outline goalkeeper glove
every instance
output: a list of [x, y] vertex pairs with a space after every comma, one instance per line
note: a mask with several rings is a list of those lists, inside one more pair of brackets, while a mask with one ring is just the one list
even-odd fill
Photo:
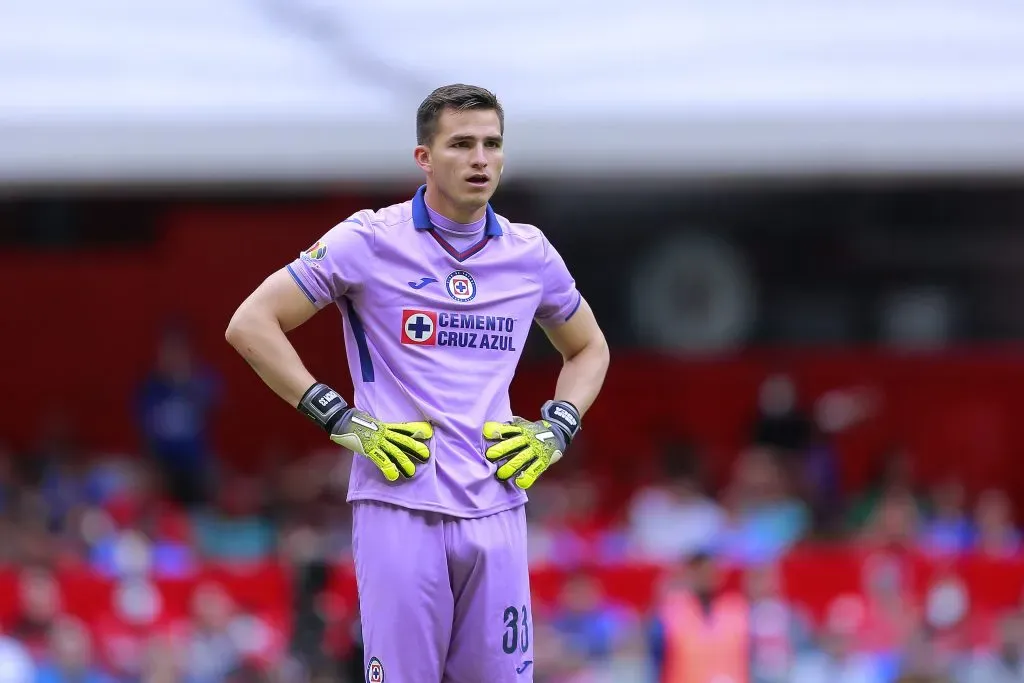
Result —
[[333, 442], [368, 458], [378, 467], [388, 481], [393, 482], [401, 476], [411, 478], [415, 473], [415, 461], [426, 462], [431, 455], [424, 442], [433, 436], [432, 426], [427, 422], [384, 423], [364, 412], [348, 405], [340, 395], [325, 384], [317, 383], [310, 387], [299, 402], [298, 409], [328, 432]]
[[514, 477], [514, 484], [524, 490], [532, 486], [539, 476], [562, 457], [572, 440], [580, 429], [581, 415], [574, 405], [565, 401], [546, 401], [541, 410], [542, 420], [531, 422], [519, 417], [514, 417], [512, 423], [486, 422], [483, 429], [484, 438], [498, 442], [486, 449], [485, 456], [491, 462], [505, 461], [497, 468], [496, 477], [505, 482]]

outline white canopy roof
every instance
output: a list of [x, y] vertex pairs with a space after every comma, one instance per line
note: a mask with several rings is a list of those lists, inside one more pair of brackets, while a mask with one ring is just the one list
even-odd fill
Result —
[[496, 90], [506, 106], [509, 176], [585, 177], [630, 175], [729, 174], [1018, 172], [1024, 168], [1024, 5], [1009, 0], [822, 3], [816, 0], [727, 0], [678, 3], [662, 0], [485, 3], [467, 0], [427, 3], [410, 0], [89, 0], [0, 1], [0, 183], [399, 179], [413, 174], [414, 108], [433, 86], [459, 80]]

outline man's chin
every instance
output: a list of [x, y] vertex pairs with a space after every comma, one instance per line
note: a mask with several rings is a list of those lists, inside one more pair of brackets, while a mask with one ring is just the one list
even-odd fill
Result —
[[478, 209], [487, 205], [495, 191], [496, 187], [492, 186], [477, 188], [471, 188], [461, 193], [460, 200], [460, 204], [467, 209]]

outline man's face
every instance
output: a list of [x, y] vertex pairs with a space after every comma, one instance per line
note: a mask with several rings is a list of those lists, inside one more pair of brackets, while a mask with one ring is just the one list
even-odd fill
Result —
[[719, 574], [718, 569], [713, 560], [709, 558], [705, 558], [690, 565], [690, 582], [693, 590], [698, 593], [705, 594], [712, 594], [718, 589], [719, 583]]
[[503, 164], [503, 147], [500, 121], [496, 111], [479, 109], [460, 111], [448, 109], [441, 113], [434, 138], [429, 145], [416, 147], [416, 160], [432, 180], [442, 195], [458, 209], [475, 210], [486, 205], [497, 188]]

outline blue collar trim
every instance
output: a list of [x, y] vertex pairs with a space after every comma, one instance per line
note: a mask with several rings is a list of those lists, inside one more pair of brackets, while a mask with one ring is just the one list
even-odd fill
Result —
[[[426, 189], [426, 185], [422, 185], [417, 191], [412, 200], [412, 211], [414, 227], [418, 230], [429, 230], [434, 227], [430, 220], [424, 197]], [[493, 210], [489, 203], [486, 208], [486, 212], [485, 235], [489, 237], [499, 236], [503, 234], [502, 229]]]

